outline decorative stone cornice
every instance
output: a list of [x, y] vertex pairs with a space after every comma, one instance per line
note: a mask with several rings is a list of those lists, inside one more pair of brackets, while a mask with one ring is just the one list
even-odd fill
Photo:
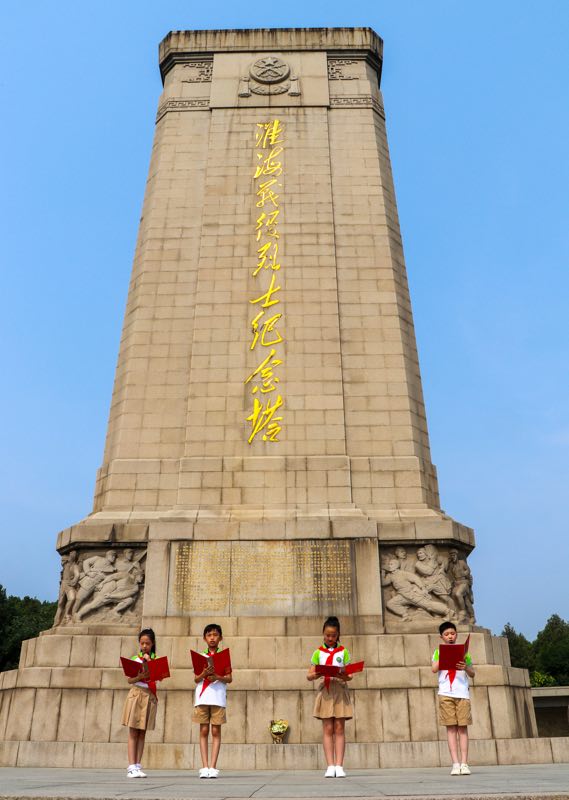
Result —
[[159, 45], [159, 61], [162, 81], [176, 63], [186, 63], [197, 56], [205, 58], [219, 52], [267, 52], [320, 51], [356, 57], [356, 53], [364, 57], [372, 63], [380, 76], [382, 60], [383, 40], [370, 28], [302, 28], [171, 31]]

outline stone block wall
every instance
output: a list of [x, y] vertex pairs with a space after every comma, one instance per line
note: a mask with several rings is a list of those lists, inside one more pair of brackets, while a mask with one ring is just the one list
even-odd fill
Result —
[[[95, 630], [65, 633], [55, 630], [23, 644], [20, 669], [0, 674], [0, 757], [4, 763], [41, 766], [53, 757], [52, 766], [122, 765], [126, 756], [126, 732], [119, 722], [127, 689], [122, 671], [118, 666], [119, 655], [131, 655], [136, 645], [136, 632], [107, 635]], [[318, 635], [261, 635], [275, 627], [275, 620], [259, 617], [255, 635], [236, 635], [236, 620], [228, 621], [225, 643], [231, 649], [235, 678], [228, 691], [228, 722], [223, 731], [222, 765], [232, 768], [277, 768], [297, 758], [296, 768], [317, 768], [321, 761], [321, 722], [311, 717], [316, 687], [305, 680], [309, 659], [319, 640]], [[436, 719], [436, 677], [427, 665], [439, 637], [427, 634], [348, 634], [341, 639], [356, 659], [365, 659], [366, 669], [350, 683], [354, 704], [354, 719], [347, 724], [348, 758], [352, 767], [403, 766], [410, 762], [427, 766], [445, 763], [446, 736]], [[473, 749], [481, 763], [498, 763], [495, 740], [535, 738], [537, 732], [526, 672], [509, 666], [507, 649], [501, 640], [482, 630], [471, 632], [471, 651], [477, 668], [472, 690], [474, 724], [470, 730]], [[173, 676], [159, 687], [159, 706], [156, 729], [147, 735], [149, 765], [165, 768], [193, 767], [199, 758], [197, 726], [191, 723], [194, 684], [188, 650], [200, 648], [202, 619], [189, 622], [187, 636], [160, 636], [159, 653], [168, 656]], [[272, 746], [268, 726], [273, 718], [286, 718], [290, 726], [286, 746]]]

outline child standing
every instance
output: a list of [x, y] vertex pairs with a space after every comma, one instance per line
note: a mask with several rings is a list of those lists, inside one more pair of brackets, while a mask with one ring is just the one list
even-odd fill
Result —
[[[200, 751], [202, 763], [202, 767], [199, 771], [199, 778], [217, 778], [220, 771], [216, 768], [221, 742], [221, 725], [226, 722], [226, 706], [227, 686], [232, 680], [232, 673], [223, 676], [215, 674], [213, 666], [207, 666], [199, 675], [195, 675], [196, 688], [195, 693], [195, 704], [192, 721], [200, 724]], [[208, 648], [202, 654], [207, 657], [219, 652], [222, 639], [222, 630], [220, 625], [212, 623], [204, 628], [203, 637]], [[210, 725], [212, 738], [211, 759], [208, 759], [208, 741]]]
[[[341, 672], [338, 677], [324, 677], [315, 700], [313, 715], [322, 720], [323, 730], [323, 747], [327, 765], [325, 778], [347, 777], [343, 767], [345, 747], [345, 720], [353, 718], [353, 710], [346, 682], [351, 680], [351, 676]], [[323, 634], [324, 644], [313, 653], [307, 679], [312, 682], [320, 677], [315, 670], [318, 665], [345, 667], [350, 661], [349, 651], [339, 644], [340, 634], [340, 623], [337, 617], [328, 617], [323, 626]]]
[[134, 677], [126, 679], [131, 687], [125, 702], [122, 715], [122, 725], [129, 727], [128, 745], [128, 755], [129, 765], [127, 771], [127, 778], [144, 778], [148, 776], [142, 771], [141, 763], [144, 748], [146, 731], [154, 729], [155, 725], [157, 704], [156, 683], [149, 680], [147, 663], [151, 660], [156, 658], [156, 641], [154, 631], [149, 628], [141, 630], [138, 638], [139, 652], [133, 659], [142, 663], [141, 671]]
[[[437, 647], [434, 652], [432, 658], [432, 672], [438, 672], [439, 690], [439, 721], [441, 725], [446, 726], [448, 745], [452, 762], [451, 776], [471, 774], [468, 765], [468, 727], [472, 722], [468, 676], [474, 677], [475, 673], [472, 667], [472, 659], [469, 653], [465, 654], [464, 661], [458, 662], [455, 674], [451, 671], [439, 670], [439, 651]], [[455, 644], [457, 636], [456, 626], [451, 621], [445, 621], [439, 627], [439, 633], [443, 644]]]

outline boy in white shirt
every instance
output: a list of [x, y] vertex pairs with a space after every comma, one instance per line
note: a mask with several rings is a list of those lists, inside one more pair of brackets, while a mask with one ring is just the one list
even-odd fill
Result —
[[[451, 775], [470, 775], [470, 770], [468, 766], [468, 725], [472, 724], [468, 676], [474, 677], [475, 673], [472, 667], [472, 659], [469, 653], [465, 654], [463, 661], [457, 663], [456, 670], [439, 670], [439, 652], [438, 647], [434, 652], [432, 658], [432, 673], [438, 672], [439, 690], [439, 721], [441, 725], [446, 726], [448, 745], [452, 761]], [[451, 621], [445, 621], [439, 627], [439, 633], [443, 644], [455, 644], [457, 636], [456, 626]]]
[[[213, 665], [207, 665], [200, 675], [195, 675], [196, 688], [194, 709], [192, 721], [200, 724], [200, 752], [203, 766], [199, 771], [199, 778], [217, 778], [220, 771], [216, 768], [221, 742], [221, 725], [226, 722], [226, 685], [232, 681], [232, 673], [223, 676], [215, 674]], [[210, 656], [219, 652], [222, 639], [222, 628], [217, 624], [208, 624], [204, 629], [203, 637], [207, 645], [207, 650], [203, 650], [203, 655]], [[208, 741], [210, 725], [212, 738], [211, 763], [208, 759]]]

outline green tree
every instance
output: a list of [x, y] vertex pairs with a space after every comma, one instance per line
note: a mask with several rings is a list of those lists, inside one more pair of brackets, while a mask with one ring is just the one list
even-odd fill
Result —
[[4, 587], [0, 585], [0, 671], [17, 668], [22, 641], [36, 636], [42, 631], [52, 626], [57, 606], [56, 602], [41, 601], [27, 596], [20, 598], [16, 596], [8, 596]]
[[569, 685], [569, 624], [558, 615], [554, 614], [548, 620], [543, 630], [539, 632], [533, 645], [535, 656], [535, 667], [538, 671], [552, 676], [558, 685]]
[[501, 635], [507, 638], [508, 642], [512, 666], [527, 669], [531, 672], [535, 669], [535, 658], [532, 643], [522, 634], [517, 632], [510, 623], [506, 623]]
[[556, 680], [551, 675], [542, 673], [538, 671], [534, 671], [530, 673], [530, 683], [532, 687], [539, 687], [552, 686], [556, 685]]

